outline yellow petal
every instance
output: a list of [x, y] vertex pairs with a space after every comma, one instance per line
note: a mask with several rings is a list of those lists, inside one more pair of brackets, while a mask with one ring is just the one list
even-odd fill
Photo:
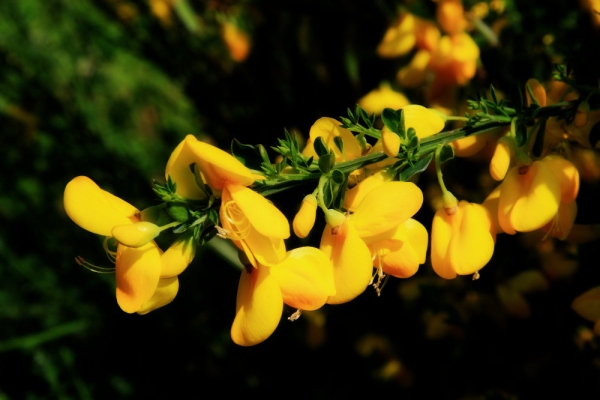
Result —
[[191, 152], [197, 157], [196, 161], [200, 170], [205, 178], [208, 185], [213, 189], [220, 191], [226, 183], [236, 184], [244, 186], [250, 186], [254, 181], [254, 177], [248, 168], [230, 154], [216, 147], [198, 140], [193, 135], [189, 135], [185, 138]]
[[431, 57], [431, 52], [427, 50], [419, 50], [408, 65], [400, 69], [396, 78], [399, 83], [404, 87], [411, 88], [415, 88], [423, 84], [425, 81], [429, 72], [428, 68]]
[[282, 295], [276, 280], [270, 274], [269, 267], [262, 266], [258, 268], [252, 268], [249, 274], [246, 270], [242, 271], [238, 287], [236, 306], [236, 315], [230, 332], [233, 341], [237, 344], [243, 346], [251, 346], [260, 343], [268, 338], [275, 330], [280, 320], [283, 309], [283, 302]]
[[360, 203], [369, 192], [378, 187], [391, 180], [394, 174], [386, 170], [381, 170], [368, 177], [352, 188], [346, 191], [344, 199], [344, 208], [350, 212], [355, 212]]
[[[326, 146], [334, 152], [336, 158], [336, 162], [340, 162], [354, 159], [360, 156], [362, 152], [361, 148], [352, 132], [346, 129], [340, 127], [342, 123], [332, 118], [326, 117], [322, 117], [315, 122], [311, 127], [309, 134], [310, 136], [309, 142], [307, 142], [307, 146], [311, 143], [318, 137], [322, 138]], [[343, 155], [338, 148], [334, 140], [337, 136], [342, 139], [344, 150]], [[313, 148], [312, 154], [316, 155]]]
[[285, 239], [290, 237], [290, 230], [288, 221], [281, 211], [270, 202], [263, 196], [248, 188], [238, 185], [229, 185], [227, 187], [232, 199], [238, 206], [255, 229], [261, 234], [268, 237]]
[[415, 129], [416, 133], [419, 138], [424, 138], [440, 132], [445, 127], [445, 122], [437, 111], [418, 105], [409, 105], [401, 109], [404, 113], [405, 128], [407, 129], [411, 127]]
[[546, 225], [542, 229], [551, 236], [562, 240], [566, 240], [572, 230], [577, 213], [577, 203], [573, 202], [567, 203], [561, 202], [556, 216]]
[[415, 16], [409, 13], [402, 13], [395, 24], [388, 28], [381, 42], [377, 48], [377, 52], [380, 57], [391, 58], [402, 56], [409, 52], [414, 46], [416, 42], [415, 27]]
[[449, 252], [452, 233], [451, 216], [447, 215], [443, 208], [440, 208], [434, 216], [431, 231], [431, 263], [434, 270], [440, 277], [447, 279], [454, 279], [457, 275], [450, 261]]
[[[400, 278], [406, 278], [412, 276], [417, 272], [419, 265], [425, 262], [428, 243], [428, 233], [425, 227], [417, 221], [413, 219], [409, 219], [404, 224], [400, 225], [393, 239], [401, 239], [400, 246], [394, 247], [389, 247], [391, 251], [382, 257], [382, 268], [385, 273]], [[376, 244], [368, 246], [373, 254], [377, 254], [375, 251]]]
[[502, 136], [498, 141], [489, 167], [490, 173], [493, 179], [500, 181], [504, 179], [509, 168], [512, 156], [512, 147], [510, 141], [511, 139], [506, 136]]
[[141, 221], [141, 222], [132, 223], [124, 225], [118, 225], [112, 228], [112, 235], [119, 243], [129, 247], [140, 247], [155, 239], [160, 233], [160, 229], [157, 225], [150, 222]]
[[317, 204], [317, 200], [315, 195], [311, 194], [304, 197], [302, 202], [301, 207], [297, 214], [295, 216], [293, 222], [293, 226], [294, 232], [298, 238], [305, 238], [309, 234], [313, 227], [316, 219]]
[[382, 139], [383, 147], [385, 154], [389, 157], [396, 157], [398, 154], [400, 148], [401, 140], [399, 136], [395, 133], [391, 132], [387, 127], [384, 127], [382, 131]]
[[190, 165], [197, 162], [197, 157], [190, 149], [188, 140], [184, 139], [175, 149], [172, 153], [167, 163], [165, 171], [165, 179], [171, 178], [177, 184], [176, 193], [184, 198], [196, 200], [205, 198], [206, 194], [202, 191], [196, 182], [195, 176], [190, 167]]
[[600, 286], [597, 286], [589, 290], [576, 297], [573, 301], [571, 306], [577, 314], [586, 319], [593, 322], [600, 320]]
[[558, 179], [561, 187], [561, 201], [565, 203], [574, 202], [578, 194], [580, 182], [578, 170], [571, 162], [557, 155], [549, 155], [540, 160], [546, 165], [547, 165]]
[[182, 273], [192, 261], [196, 252], [196, 243], [191, 232], [186, 232], [176, 239], [166, 251], [161, 255], [161, 263], [162, 267], [161, 272], [161, 278], [167, 278], [174, 277]]
[[560, 184], [553, 172], [542, 162], [537, 161], [533, 163], [525, 174], [519, 174], [519, 170], [516, 166], [511, 169], [502, 183], [499, 201], [498, 215], [500, 226], [508, 232], [512, 229], [521, 232], [533, 231], [542, 227], [550, 221], [557, 213], [560, 201]]
[[302, 310], [316, 310], [325, 304], [329, 296], [335, 295], [335, 287], [333, 277], [333, 266], [327, 255], [319, 249], [312, 247], [301, 247], [288, 252], [285, 259], [278, 265], [271, 267], [271, 274], [277, 281], [282, 293], [284, 303], [292, 307]]
[[332, 304], [339, 304], [347, 302], [353, 299], [362, 293], [366, 288], [371, 278], [371, 274], [373, 269], [370, 252], [367, 246], [358, 235], [351, 222], [347, 220], [337, 231], [337, 235], [332, 235], [332, 226], [326, 225], [321, 241], [321, 248], [329, 257], [332, 262], [334, 270], [334, 278], [336, 294], [328, 298], [327, 303]]
[[382, 83], [378, 88], [371, 91], [358, 100], [358, 104], [368, 113], [378, 115], [382, 113], [383, 109], [387, 108], [391, 108], [395, 110], [399, 109], [409, 104], [408, 98], [401, 93], [393, 90], [388, 83]]
[[490, 232], [491, 224], [489, 212], [482, 205], [460, 201], [459, 208], [455, 214], [449, 217], [453, 220], [453, 237], [452, 235], [449, 252], [450, 261], [457, 274], [464, 275], [472, 274], [478, 271], [488, 263], [492, 256], [494, 248], [494, 240]]
[[67, 215], [78, 225], [84, 229], [97, 234], [105, 236], [111, 236], [112, 228], [117, 225], [132, 224], [130, 217], [139, 212], [135, 207], [115, 196], [103, 190], [89, 178], [84, 176], [79, 176], [70, 181], [65, 188], [64, 197], [64, 205]]
[[178, 278], [175, 275], [175, 277], [160, 279], [156, 290], [153, 295], [137, 312], [138, 314], [143, 315], [148, 313], [156, 309], [164, 306], [172, 302], [178, 292], [179, 286]]
[[357, 208], [351, 218], [359, 236], [364, 237], [374, 236], [394, 228], [407, 220], [415, 214], [420, 208], [423, 202], [423, 195], [421, 190], [414, 184], [410, 182], [387, 182], [374, 189], [366, 195]]
[[117, 301], [122, 310], [128, 313], [138, 312], [142, 307], [153, 295], [158, 285], [161, 268], [160, 250], [154, 242], [151, 242], [139, 248], [132, 248], [121, 245], [118, 246], [116, 258], [116, 291]]

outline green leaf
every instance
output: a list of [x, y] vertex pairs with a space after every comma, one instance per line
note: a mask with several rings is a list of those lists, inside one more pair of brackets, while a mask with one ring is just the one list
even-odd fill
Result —
[[329, 149], [328, 148], [321, 137], [317, 137], [314, 142], [314, 149], [317, 154], [320, 158], [328, 154], [329, 153]]
[[325, 184], [323, 186], [323, 200], [327, 208], [330, 208], [332, 203], [333, 203], [334, 198], [333, 189], [329, 180], [327, 180]]
[[497, 96], [496, 93], [495, 89], [493, 85], [490, 85], [490, 93], [492, 100], [494, 104], [498, 104]]
[[231, 145], [231, 149], [232, 155], [248, 168], [256, 170], [261, 170], [261, 167], [263, 160], [260, 150], [254, 146], [240, 143], [237, 139], [233, 139]]
[[331, 171], [331, 180], [337, 185], [342, 185], [346, 179], [345, 174], [339, 170], [335, 169]]
[[453, 147], [447, 144], [442, 147], [442, 148], [440, 152], [440, 163], [445, 163], [445, 162], [454, 158], [454, 152]]
[[319, 158], [318, 165], [321, 172], [325, 174], [329, 172], [333, 167], [335, 163], [335, 155], [330, 153], [328, 153]]
[[399, 178], [402, 181], [406, 181], [410, 179], [415, 174], [423, 172], [429, 165], [434, 156], [433, 153], [429, 153], [428, 155], [414, 163], [410, 166], [402, 171]]
[[344, 147], [344, 146], [342, 138], [340, 136], [336, 136], [335, 138], [334, 136], [334, 142], [336, 146], [340, 151], [343, 155]]
[[399, 113], [394, 110], [390, 108], [385, 108], [382, 113], [381, 117], [384, 123], [388, 128], [391, 131], [395, 133], [400, 135], [399, 127], [400, 123], [400, 117]]
[[184, 222], [188, 220], [189, 214], [187, 208], [184, 204], [174, 202], [172, 203], [168, 203], [166, 209], [168, 214], [175, 220], [180, 222]]

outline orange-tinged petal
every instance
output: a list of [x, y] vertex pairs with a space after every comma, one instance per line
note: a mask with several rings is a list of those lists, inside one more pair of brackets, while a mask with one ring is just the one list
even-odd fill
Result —
[[353, 299], [362, 293], [368, 286], [373, 268], [370, 252], [367, 246], [364, 242], [358, 235], [351, 222], [350, 220], [340, 226], [336, 235], [332, 235], [332, 226], [326, 225], [321, 241], [321, 249], [328, 255], [332, 262], [334, 270], [334, 278], [336, 294], [328, 298], [327, 303], [332, 304], [339, 304], [347, 302]]
[[277, 281], [281, 290], [284, 303], [292, 307], [302, 310], [316, 310], [325, 304], [328, 298], [336, 293], [333, 276], [333, 266], [328, 256], [322, 250], [312, 247], [301, 247], [288, 252], [285, 259], [278, 265], [271, 267], [271, 274]]
[[165, 171], [165, 179], [171, 178], [177, 184], [176, 189], [176, 193], [184, 198], [196, 200], [205, 198], [206, 194], [202, 191], [196, 182], [195, 176], [190, 167], [190, 165], [197, 162], [197, 157], [190, 149], [188, 140], [184, 139], [175, 149], [172, 153], [167, 163]]
[[179, 285], [178, 277], [175, 277], [160, 279], [156, 290], [152, 296], [137, 312], [138, 314], [143, 315], [171, 303], [178, 293]]
[[399, 16], [398, 22], [394, 26], [389, 27], [377, 48], [377, 52], [380, 57], [389, 58], [398, 57], [406, 54], [413, 48], [416, 42], [416, 36], [414, 32], [415, 26], [415, 16], [409, 13], [404, 13]]
[[594, 322], [600, 320], [600, 286], [597, 286], [589, 290], [576, 297], [573, 301], [571, 306], [580, 316], [590, 321]]
[[151, 242], [139, 248], [132, 248], [121, 245], [118, 245], [116, 259], [116, 291], [117, 301], [122, 310], [128, 313], [138, 312], [142, 307], [153, 295], [158, 286], [161, 270], [161, 257], [160, 250], [154, 242]]
[[445, 122], [442, 118], [439, 112], [419, 105], [409, 105], [401, 109], [404, 113], [405, 128], [414, 128], [418, 137], [420, 138], [424, 138], [440, 132], [445, 127]]
[[421, 190], [414, 184], [410, 182], [387, 182], [371, 191], [366, 195], [357, 208], [355, 213], [351, 217], [353, 223], [359, 236], [364, 237], [374, 236], [394, 228], [407, 220], [415, 214], [420, 208], [423, 202], [423, 195]]
[[271, 276], [269, 267], [262, 266], [258, 268], [252, 268], [249, 272], [243, 270], [239, 281], [236, 304], [236, 315], [230, 332], [232, 340], [237, 344], [243, 346], [250, 346], [258, 344], [267, 339], [275, 330], [281, 318], [283, 307], [283, 298], [277, 281]]
[[263, 196], [248, 188], [238, 185], [228, 185], [227, 187], [232, 199], [237, 205], [255, 229], [261, 234], [268, 237], [285, 239], [290, 237], [290, 232], [289, 223], [283, 213]]
[[64, 197], [64, 205], [67, 215], [78, 225], [84, 229], [97, 234], [105, 236], [111, 236], [111, 232], [114, 226], [128, 224], [132, 223], [130, 217], [139, 212], [135, 207], [115, 196], [103, 190], [89, 178], [84, 176], [78, 176], [69, 182], [65, 188]]
[[549, 155], [540, 160], [548, 166], [559, 180], [561, 189], [561, 201], [567, 203], [575, 201], [578, 194], [580, 182], [578, 170], [571, 162], [558, 155]]
[[444, 31], [449, 35], [456, 35], [461, 33], [467, 28], [467, 22], [464, 15], [464, 11], [462, 3], [460, 0], [442, 0], [438, 2], [436, 10], [436, 19]]
[[509, 232], [513, 229], [520, 232], [532, 231], [540, 228], [550, 221], [557, 213], [560, 201], [560, 195], [561, 191], [559, 181], [551, 170], [544, 163], [537, 161], [532, 163], [528, 170], [524, 174], [519, 174], [519, 167], [514, 167], [509, 171], [502, 184], [499, 200], [498, 215], [500, 225], [505, 232]]
[[212, 188], [220, 191], [226, 183], [236, 184], [244, 186], [250, 186], [255, 180], [250, 170], [234, 157], [228, 153], [216, 147], [198, 140], [192, 135], [187, 135], [185, 139], [192, 153], [197, 157], [196, 161], [200, 170], [205, 178], [208, 185]]
[[196, 243], [191, 232], [186, 232], [175, 240], [167, 250], [162, 254], [161, 259], [162, 268], [161, 271], [161, 278], [167, 278], [174, 277], [182, 273], [192, 261], [196, 252]]

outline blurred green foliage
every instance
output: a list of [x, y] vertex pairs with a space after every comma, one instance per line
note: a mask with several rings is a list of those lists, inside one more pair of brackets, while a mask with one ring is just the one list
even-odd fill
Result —
[[[533, 318], [523, 321], [502, 315], [493, 299], [493, 281], [481, 279], [474, 288], [463, 281], [441, 282], [423, 268], [417, 279], [390, 283], [379, 299], [371, 291], [349, 304], [330, 308], [291, 324], [284, 320], [268, 342], [249, 349], [235, 347], [228, 337], [234, 314], [238, 272], [209, 249], [202, 249], [193, 265], [182, 275], [180, 292], [175, 302], [146, 316], [124, 315], [115, 304], [113, 276], [96, 275], [76, 265], [74, 257], [80, 255], [96, 265], [108, 264], [97, 238], [74, 225], [62, 211], [62, 193], [67, 182], [77, 175], [88, 175], [102, 187], [141, 208], [152, 205], [151, 179], [163, 180], [163, 168], [173, 147], [189, 132], [225, 147], [236, 137], [243, 143], [275, 145], [285, 126], [305, 133], [319, 116], [336, 117], [398, 68], [398, 61], [377, 59], [374, 50], [400, 2], [389, 1], [349, 3], [306, 0], [280, 3], [181, 0], [162, 18], [152, 7], [153, 1], [101, 0], [20, 0], [0, 2], [0, 125], [2, 141], [0, 197], [0, 399], [196, 398], [215, 390], [222, 395], [245, 393], [317, 398], [342, 398], [361, 391], [413, 398], [529, 398], [549, 395], [574, 398], [600, 390], [598, 339], [577, 347], [574, 338], [582, 322], [568, 307], [573, 297], [598, 280], [598, 250], [591, 246], [579, 248], [580, 272], [568, 281], [557, 282], [549, 292], [532, 296]], [[503, 46], [481, 50], [487, 75], [473, 82], [476, 91], [492, 85], [509, 90], [530, 77], [549, 78], [555, 55], [564, 53], [590, 80], [599, 70], [586, 54], [597, 54], [598, 34], [579, 9], [562, 1], [505, 2], [509, 19], [500, 39]], [[522, 245], [513, 237], [502, 237], [489, 270], [498, 280], [541, 263], [535, 257], [511, 251]], [[220, 23], [230, 17], [251, 33], [252, 51], [244, 64], [232, 61], [220, 37]], [[426, 333], [431, 321], [444, 315], [452, 333], [438, 341]], [[492, 307], [479, 306], [467, 320], [461, 312], [475, 296]], [[431, 12], [429, 1], [406, 1], [410, 5]], [[291, 214], [297, 203], [283, 198]], [[542, 38], [550, 33], [555, 38], [551, 47]], [[405, 294], [419, 291], [417, 301]]]

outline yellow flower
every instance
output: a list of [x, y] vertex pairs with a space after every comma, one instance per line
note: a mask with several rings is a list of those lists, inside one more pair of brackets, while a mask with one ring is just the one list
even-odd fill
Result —
[[226, 184], [222, 193], [220, 214], [222, 227], [229, 232], [229, 236], [238, 247], [243, 250], [250, 261], [256, 268], [258, 264], [271, 265], [279, 263], [285, 256], [285, 247], [284, 240], [290, 236], [289, 224], [285, 216], [271, 203], [261, 195], [250, 189], [240, 185]]
[[533, 162], [530, 166], [515, 166], [509, 171], [501, 185], [498, 207], [498, 220], [501, 228], [505, 233], [513, 234], [517, 231], [526, 232], [538, 229], [545, 225], [557, 214], [561, 198], [561, 184], [547, 162], [543, 160]]
[[399, 57], [408, 53], [414, 46], [416, 42], [415, 27], [415, 18], [413, 14], [407, 13], [401, 13], [394, 25], [390, 26], [387, 30], [382, 40], [377, 48], [377, 52], [380, 57], [389, 58]]
[[[67, 214], [77, 225], [90, 232], [105, 236], [112, 236], [113, 227], [118, 226], [132, 224], [139, 222], [139, 211], [130, 204], [98, 187], [92, 180], [84, 176], [80, 176], [75, 178], [67, 184], [64, 194], [64, 206]], [[117, 248], [115, 261], [116, 267], [116, 293], [117, 301], [122, 310], [129, 313], [138, 312], [153, 296], [158, 286], [161, 273], [161, 251], [153, 240], [141, 246], [134, 248], [119, 244]]]
[[[334, 152], [336, 162], [340, 162], [354, 159], [360, 157], [362, 152], [360, 146], [352, 132], [346, 129], [340, 127], [342, 123], [332, 118], [326, 117], [322, 117], [315, 122], [311, 127], [308, 140], [306, 146], [302, 152], [304, 156], [319, 158], [314, 149], [314, 142], [318, 136], [322, 138], [326, 146]], [[343, 154], [337, 147], [334, 140], [337, 136], [342, 139], [344, 150]]]
[[404, 94], [393, 90], [388, 82], [382, 82], [378, 88], [371, 91], [357, 101], [358, 103], [367, 113], [372, 114], [380, 115], [385, 108], [399, 109], [409, 104], [408, 100]]
[[177, 185], [176, 193], [182, 197], [188, 199], [197, 200], [206, 198], [206, 194], [201, 189], [196, 181], [195, 176], [190, 167], [191, 164], [196, 163], [197, 157], [190, 147], [190, 143], [194, 140], [185, 138], [179, 144], [172, 153], [167, 163], [165, 171], [165, 179], [171, 178]]
[[491, 258], [494, 247], [494, 238], [491, 232], [492, 227], [491, 218], [488, 210], [481, 205], [467, 202], [463, 200], [459, 202], [458, 206], [453, 214], [448, 214], [445, 208], [439, 209], [434, 216], [431, 234], [431, 261], [434, 271], [440, 276], [447, 279], [453, 279], [458, 274], [463, 275], [474, 274], [486, 265]]
[[328, 258], [321, 250], [311, 247], [302, 247], [287, 252], [284, 259], [279, 263], [269, 266], [259, 264], [257, 268], [249, 266], [241, 273], [236, 303], [236, 315], [231, 330], [231, 337], [236, 344], [244, 346], [252, 346], [265, 340], [274, 332], [280, 320], [284, 303], [299, 310], [315, 310], [324, 305], [329, 296], [335, 294], [335, 290], [331, 263]]
[[439, 0], [436, 9], [436, 19], [444, 31], [449, 35], [455, 35], [464, 31], [468, 25], [464, 15], [464, 11], [462, 3], [460, 0]]
[[373, 267], [370, 251], [367, 244], [389, 239], [393, 237], [399, 225], [404, 223], [418, 211], [424, 199], [421, 190], [411, 182], [386, 182], [369, 192], [358, 205], [355, 211], [339, 226], [326, 225], [321, 241], [321, 248], [329, 257], [333, 263], [336, 294], [330, 297], [327, 302], [331, 304], [340, 304], [351, 300], [363, 292], [369, 284]]

